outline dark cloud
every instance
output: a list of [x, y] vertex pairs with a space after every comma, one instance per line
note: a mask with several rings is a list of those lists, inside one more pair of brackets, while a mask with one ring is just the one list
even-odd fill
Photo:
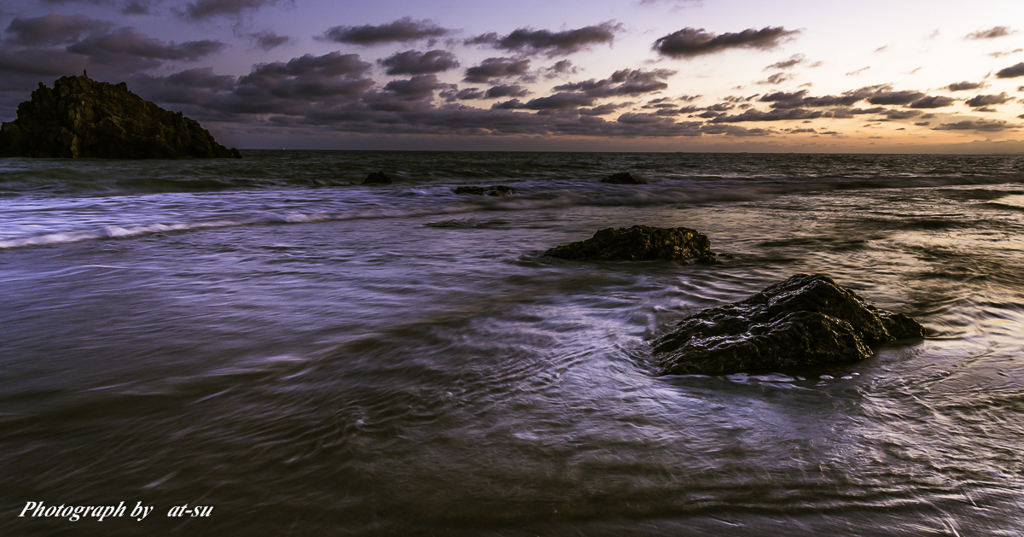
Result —
[[155, 77], [145, 74], [137, 74], [130, 78], [128, 82], [133, 91], [148, 100], [160, 103], [195, 105], [203, 105], [212, 101], [217, 94], [225, 95], [234, 90], [236, 81], [234, 76], [216, 75], [211, 68], [198, 68], [184, 71], [163, 77]]
[[413, 50], [397, 53], [378, 62], [387, 69], [386, 73], [390, 75], [397, 75], [401, 74], [414, 75], [443, 72], [458, 67], [459, 63], [453, 53], [442, 50], [433, 50], [423, 53]]
[[753, 136], [766, 136], [776, 133], [768, 129], [750, 129], [736, 125], [716, 124], [705, 124], [700, 129], [702, 133], [711, 135], [722, 134], [730, 136], [746, 137]]
[[519, 97], [523, 97], [529, 94], [529, 90], [519, 85], [500, 85], [491, 87], [486, 93], [484, 97], [489, 99], [494, 98]]
[[[59, 76], [71, 73], [78, 73], [90, 66], [88, 58], [78, 55], [67, 54], [63, 51], [46, 49], [27, 49], [17, 50], [12, 48], [0, 47], [0, 80], [0, 88], [7, 89], [18, 89], [23, 86], [30, 91], [39, 81], [39, 76]], [[25, 75], [23, 80], [20, 75]]]
[[1016, 32], [1005, 26], [996, 26], [987, 30], [981, 30], [968, 34], [964, 39], [971, 39], [975, 40], [980, 39], [991, 39], [1010, 35]]
[[264, 50], [268, 51], [283, 45], [289, 41], [290, 41], [290, 37], [277, 34], [268, 30], [249, 34], [247, 35], [254, 43], [258, 47]]
[[964, 91], [978, 89], [984, 87], [985, 83], [975, 83], [967, 81], [962, 81], [964, 82], [954, 83], [949, 85], [944, 88], [950, 91]]
[[916, 110], [886, 110], [885, 113], [886, 118], [890, 120], [903, 120], [921, 116], [923, 112]]
[[886, 85], [873, 85], [854, 90], [848, 91], [839, 96], [828, 95], [824, 96], [807, 96], [808, 90], [800, 90], [796, 92], [778, 92], [764, 95], [757, 100], [761, 102], [771, 102], [770, 107], [774, 109], [787, 109], [813, 107], [834, 107], [838, 106], [845, 107], [851, 106], [860, 101], [890, 90], [892, 86]]
[[161, 0], [126, 0], [122, 6], [121, 13], [129, 15], [154, 15], [153, 7], [161, 2]]
[[966, 104], [971, 107], [981, 107], [1002, 104], [1014, 99], [1005, 92], [998, 95], [978, 95], [966, 101]]
[[256, 65], [249, 74], [239, 78], [234, 94], [236, 98], [232, 103], [231, 111], [241, 113], [300, 113], [294, 110], [305, 110], [311, 103], [345, 101], [354, 99], [373, 86], [373, 80], [362, 77], [371, 68], [370, 64], [361, 61], [358, 55], [352, 54], [343, 55], [336, 51], [322, 56], [305, 55], [286, 62], [275, 62]]
[[791, 79], [791, 75], [784, 73], [780, 72], [774, 74], [770, 76], [767, 79], [756, 82], [759, 84], [765, 85], [769, 84], [773, 85], [781, 83]]
[[582, 115], [597, 116], [609, 114], [625, 106], [621, 103], [608, 103], [606, 104], [591, 108], [582, 108], [577, 111]]
[[849, 72], [845, 73], [846, 76], [856, 76], [871, 68], [870, 66], [868, 66]]
[[596, 98], [576, 93], [561, 92], [552, 95], [531, 100], [520, 108], [532, 110], [557, 110], [572, 109], [582, 107], [590, 107], [594, 105]]
[[786, 30], [782, 27], [766, 27], [760, 30], [748, 29], [738, 33], [727, 33], [716, 35], [707, 32], [703, 29], [697, 29], [688, 27], [658, 39], [652, 48], [660, 54], [675, 58], [685, 58], [719, 52], [732, 48], [745, 48], [770, 49], [778, 46], [783, 39], [798, 32]]
[[830, 117], [840, 119], [845, 119], [852, 118], [858, 115], [873, 114], [883, 113], [887, 110], [883, 107], [874, 107], [869, 109], [857, 108], [852, 109], [848, 108], [837, 108], [830, 111], [823, 116], [826, 117]]
[[995, 74], [999, 78], [1014, 78], [1024, 76], [1024, 62], [1022, 62], [1010, 67], [1002, 69]]
[[502, 57], [500, 58], [486, 58], [480, 65], [468, 68], [466, 71], [464, 81], [472, 83], [487, 83], [493, 80], [507, 77], [524, 75], [529, 71], [530, 63], [530, 59], [519, 59]]
[[185, 3], [183, 15], [191, 20], [200, 20], [218, 17], [237, 17], [247, 12], [252, 13], [267, 5], [275, 5], [278, 0], [195, 0], [197, 1]]
[[585, 81], [563, 84], [555, 87], [555, 91], [564, 91], [579, 92], [590, 97], [604, 97], [628, 95], [636, 95], [658, 91], [666, 89], [668, 85], [663, 81], [676, 73], [675, 71], [666, 69], [657, 69], [650, 71], [639, 69], [625, 69], [614, 72], [609, 78], [599, 80], [593, 79]]
[[448, 34], [450, 30], [437, 26], [433, 21], [427, 20], [414, 21], [409, 17], [404, 17], [390, 23], [377, 26], [370, 25], [356, 26], [336, 26], [329, 29], [323, 34], [323, 39], [344, 43], [369, 46], [385, 43], [414, 41], [426, 39], [438, 38]]
[[773, 69], [787, 69], [806, 62], [805, 56], [801, 54], [797, 54], [792, 56], [787, 60], [781, 61], [770, 65], [764, 68], [765, 71]]
[[792, 120], [815, 119], [823, 116], [823, 112], [815, 110], [809, 110], [801, 108], [795, 108], [791, 109], [774, 109], [768, 112], [765, 112], [753, 109], [749, 109], [738, 115], [721, 115], [714, 118], [711, 123], [732, 123], [754, 121], [775, 121]]
[[548, 68], [544, 69], [544, 75], [546, 79], [555, 78], [563, 75], [574, 74], [578, 73], [579, 69], [573, 65], [571, 61], [567, 59], [565, 59], [555, 63], [555, 64]]
[[106, 33], [93, 34], [67, 47], [68, 52], [90, 56], [101, 61], [115, 62], [126, 56], [131, 56], [159, 60], [180, 60], [193, 61], [217, 52], [224, 48], [225, 44], [219, 41], [210, 40], [190, 41], [179, 44], [163, 42], [136, 31], [132, 28], [125, 27]]
[[63, 15], [57, 11], [52, 11], [48, 14], [40, 17], [26, 18], [15, 17], [5, 31], [9, 36], [7, 41], [17, 44], [30, 46], [64, 44], [72, 43], [80, 39], [83, 35], [97, 31], [105, 31], [112, 27], [112, 22], [93, 19], [80, 15]]
[[386, 84], [383, 89], [390, 91], [403, 98], [407, 99], [420, 100], [432, 96], [434, 91], [439, 88], [441, 84], [435, 74], [426, 74], [412, 77], [411, 79], [405, 80], [394, 80]]
[[911, 103], [908, 107], [915, 109], [931, 109], [945, 107], [949, 106], [955, 103], [955, 99], [944, 96], [927, 96], [919, 99]]
[[523, 53], [543, 53], [549, 56], [573, 53], [597, 44], [612, 43], [616, 33], [622, 30], [622, 24], [609, 21], [602, 24], [559, 32], [553, 32], [546, 30], [534, 30], [530, 28], [520, 28], [505, 36], [499, 36], [493, 32], [476, 36], [464, 41], [466, 45], [486, 45], [498, 49]]
[[905, 105], [925, 97], [923, 93], [916, 91], [880, 91], [871, 96], [867, 99], [869, 103], [877, 105]]
[[954, 123], [945, 123], [933, 128], [933, 130], [969, 130], [987, 132], [997, 132], [1009, 129], [1021, 127], [1018, 125], [1014, 125], [1001, 120], [993, 120], [979, 119], [977, 120], [966, 120]]

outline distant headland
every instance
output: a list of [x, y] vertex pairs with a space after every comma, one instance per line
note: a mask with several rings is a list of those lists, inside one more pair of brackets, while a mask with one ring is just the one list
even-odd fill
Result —
[[239, 150], [221, 145], [197, 121], [184, 117], [182, 113], [168, 111], [129, 91], [126, 83], [113, 84], [92, 80], [85, 72], [80, 76], [65, 76], [55, 81], [52, 89], [41, 83], [31, 95], [31, 99], [18, 105], [17, 120], [0, 124], [0, 157], [139, 159], [202, 158], [241, 158]]

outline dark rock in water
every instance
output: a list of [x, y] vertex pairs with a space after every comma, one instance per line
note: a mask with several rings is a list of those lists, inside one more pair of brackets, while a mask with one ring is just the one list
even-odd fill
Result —
[[620, 172], [608, 176], [601, 180], [601, 183], [634, 185], [639, 184], [647, 184], [647, 182], [642, 179], [635, 177], [630, 172]]
[[503, 185], [492, 186], [488, 188], [477, 186], [463, 186], [457, 187], [452, 191], [456, 194], [489, 195], [487, 196], [503, 196], [515, 194], [515, 190], [513, 188]]
[[599, 231], [590, 239], [550, 249], [543, 255], [564, 259], [581, 260], [670, 260], [706, 263], [719, 263], [715, 253], [710, 250], [710, 241], [707, 236], [688, 228], [660, 228], [638, 225], [628, 228], [608, 228]]
[[203, 129], [198, 122], [144, 100], [128, 90], [126, 83], [112, 84], [93, 80], [84, 75], [59, 78], [51, 89], [42, 84], [31, 94], [31, 100], [19, 104], [16, 121], [3, 123], [0, 127], [0, 157], [143, 159], [160, 158], [179, 158], [242, 157], [236, 149], [229, 149], [217, 143], [207, 130]]
[[368, 174], [362, 184], [390, 184], [394, 181], [386, 174], [379, 171]]
[[654, 349], [662, 374], [694, 374], [721, 375], [742, 372], [766, 372], [813, 365], [859, 361], [873, 355], [872, 349], [887, 342], [924, 337], [924, 327], [905, 315], [877, 309], [849, 290], [839, 286], [827, 276], [799, 274], [772, 286], [742, 301], [708, 309], [680, 322], [676, 329], [656, 342]]
[[503, 196], [512, 195], [517, 192], [512, 188], [504, 185], [498, 185], [491, 188], [487, 193], [488, 196]]

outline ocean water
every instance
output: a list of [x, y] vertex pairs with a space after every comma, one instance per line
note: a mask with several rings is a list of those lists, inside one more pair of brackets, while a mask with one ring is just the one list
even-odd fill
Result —
[[[1024, 156], [765, 155], [250, 151], [242, 160], [126, 162], [0, 159], [0, 534], [5, 535], [802, 535], [1024, 535]], [[656, 375], [649, 344], [683, 318], [706, 307], [740, 299], [802, 271], [827, 274], [880, 307], [912, 315], [930, 330], [926, 340], [883, 348], [867, 361], [819, 369], [721, 377]], [[733, 255], [718, 266], [690, 266], [667, 262], [570, 262], [541, 256], [547, 248], [590, 237], [597, 229], [638, 225], [694, 227], [710, 237], [714, 251]], [[47, 507], [118, 505], [128, 512], [105, 519], [45, 516]], [[456, 186], [501, 184], [517, 189], [510, 197], [455, 195]], [[601, 184], [601, 176], [627, 170], [650, 181], [638, 186]], [[392, 185], [363, 186], [362, 177], [379, 169], [393, 176]], [[200, 516], [167, 516], [175, 506], [212, 507]], [[129, 515], [137, 504], [154, 508], [142, 521]]]

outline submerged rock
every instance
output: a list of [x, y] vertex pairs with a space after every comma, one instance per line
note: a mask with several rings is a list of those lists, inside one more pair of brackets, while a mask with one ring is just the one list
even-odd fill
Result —
[[674, 331], [656, 341], [654, 350], [662, 374], [694, 374], [721, 375], [742, 372], [768, 372], [804, 366], [859, 361], [871, 356], [874, 348], [888, 342], [923, 337], [924, 327], [906, 315], [880, 310], [868, 304], [855, 293], [838, 285], [828, 276], [800, 274], [772, 286], [742, 301], [708, 309], [680, 322]]
[[31, 94], [31, 100], [19, 104], [16, 121], [3, 123], [0, 127], [0, 157], [141, 159], [196, 157], [242, 157], [236, 149], [229, 149], [217, 143], [207, 130], [203, 129], [198, 122], [162, 108], [130, 92], [124, 82], [115, 85], [90, 79], [84, 75], [59, 78], [51, 89], [42, 84]]
[[707, 236], [688, 228], [661, 228], [639, 225], [628, 228], [608, 228], [596, 232], [592, 238], [547, 250], [544, 255], [557, 258], [575, 260], [669, 260], [706, 263], [720, 263], [716, 255], [710, 248], [710, 241]]
[[457, 187], [452, 191], [456, 194], [487, 195], [490, 196], [503, 196], [515, 194], [516, 192], [513, 188], [503, 185], [497, 185], [492, 187], [468, 186], [463, 186]]
[[635, 177], [630, 172], [620, 172], [608, 176], [601, 180], [602, 183], [615, 184], [625, 184], [629, 185], [644, 184], [648, 183], [642, 179]]
[[377, 171], [379, 172], [370, 172], [364, 180], [362, 184], [392, 184], [392, 180], [390, 176], [389, 176], [383, 172]]

